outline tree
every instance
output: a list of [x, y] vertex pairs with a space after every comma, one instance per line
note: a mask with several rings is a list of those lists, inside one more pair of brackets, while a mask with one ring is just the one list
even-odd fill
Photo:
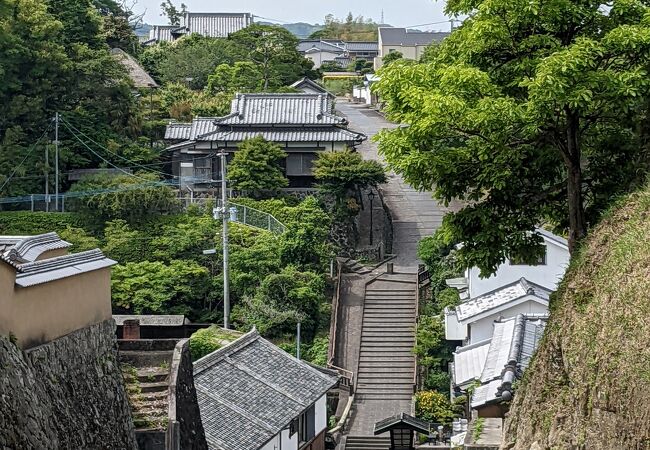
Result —
[[272, 88], [291, 84], [297, 79], [311, 71], [313, 62], [303, 57], [297, 50], [298, 39], [284, 28], [278, 26], [254, 24], [230, 35], [229, 39], [236, 47], [240, 61], [250, 61], [258, 67], [262, 75], [261, 89], [267, 90]]
[[360, 154], [349, 150], [335, 152], [321, 152], [314, 166], [314, 175], [318, 183], [318, 187], [321, 191], [334, 197], [339, 211], [347, 210], [347, 200], [351, 195], [361, 204], [361, 191], [370, 187], [375, 187], [387, 181], [385, 170], [381, 164], [376, 161], [368, 160], [363, 160]]
[[139, 173], [134, 175], [113, 176], [95, 175], [87, 177], [76, 183], [70, 191], [79, 195], [71, 207], [85, 215], [90, 223], [101, 224], [108, 220], [115, 219], [123, 219], [129, 223], [134, 224], [163, 213], [178, 211], [179, 204], [174, 191], [169, 187], [164, 185], [153, 175]]
[[213, 74], [208, 77], [208, 83], [206, 89], [208, 93], [226, 92], [234, 94], [236, 92], [255, 92], [261, 88], [263, 76], [261, 70], [253, 63], [249, 61], [236, 61], [233, 65], [223, 64], [217, 66]]
[[385, 66], [395, 61], [403, 58], [403, 56], [402, 52], [396, 51], [392, 51], [394, 52], [389, 52], [387, 55], [382, 58], [383, 65]]
[[174, 25], [179, 26], [183, 17], [187, 10], [186, 5], [182, 2], [179, 9], [169, 0], [165, 0], [161, 5], [162, 15], [167, 17], [170, 25]]
[[288, 186], [288, 180], [284, 175], [280, 166], [280, 162], [285, 159], [287, 155], [278, 144], [266, 141], [263, 137], [259, 136], [245, 140], [241, 143], [232, 161], [229, 165], [229, 178], [232, 182], [232, 186], [236, 189], [250, 192], [257, 197], [265, 191], [276, 191], [281, 188]]
[[650, 58], [650, 28], [641, 20], [648, 8], [640, 2], [614, 1], [610, 10], [601, 9], [601, 2], [563, 2], [531, 6], [516, 0], [481, 1], [457, 0], [447, 3], [447, 13], [471, 16], [429, 58], [426, 64], [392, 64], [382, 70], [378, 88], [390, 120], [410, 125], [381, 134], [380, 149], [391, 166], [416, 188], [431, 190], [440, 201], [462, 200], [466, 207], [446, 217], [440, 233], [447, 242], [464, 242], [457, 255], [465, 266], [478, 266], [484, 276], [492, 272], [511, 254], [531, 261], [541, 252], [541, 238], [532, 230], [547, 220], [567, 231], [572, 252], [591, 224], [595, 222], [611, 197], [631, 187], [639, 179], [638, 167], [647, 167], [642, 123], [647, 110], [648, 78], [644, 73]]
[[350, 11], [344, 20], [339, 19], [329, 13], [325, 18], [324, 27], [310, 35], [309, 39], [339, 40], [350, 41], [376, 41], [378, 36], [378, 24], [371, 19], [366, 19], [362, 16], [354, 17]]

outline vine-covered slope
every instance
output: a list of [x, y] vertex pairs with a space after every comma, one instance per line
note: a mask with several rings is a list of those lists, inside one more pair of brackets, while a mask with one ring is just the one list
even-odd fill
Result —
[[513, 450], [546, 449], [606, 450], [617, 449], [650, 449], [650, 187], [632, 195], [609, 215], [593, 230], [569, 269], [551, 304], [551, 317], [544, 339], [518, 390], [506, 421], [503, 449]]

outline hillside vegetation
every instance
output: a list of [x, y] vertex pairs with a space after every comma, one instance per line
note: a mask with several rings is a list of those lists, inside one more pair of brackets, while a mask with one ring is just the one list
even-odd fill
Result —
[[650, 348], [648, 344], [650, 333], [650, 187], [630, 196], [597, 226], [574, 260], [551, 305], [552, 314], [544, 340], [518, 391], [506, 422], [503, 449], [650, 449]]

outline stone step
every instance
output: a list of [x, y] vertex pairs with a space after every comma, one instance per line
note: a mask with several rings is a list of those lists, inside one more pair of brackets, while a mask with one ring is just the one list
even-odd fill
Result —
[[353, 436], [348, 436], [346, 440], [345, 450], [388, 450], [390, 447], [390, 438], [369, 436], [361, 436], [357, 437]]
[[167, 382], [147, 382], [145, 383], [140, 383], [139, 385], [141, 393], [158, 392], [163, 391], [167, 392], [169, 386]]
[[362, 341], [361, 351], [365, 350], [369, 352], [406, 352], [411, 353], [413, 346], [411, 343], [400, 343], [378, 342], [368, 342]]
[[165, 365], [168, 367], [171, 362], [173, 354], [173, 350], [147, 351], [125, 350], [119, 350], [118, 353], [120, 363], [130, 365], [136, 367], [152, 367], [157, 366], [159, 367]]
[[384, 336], [373, 336], [363, 335], [362, 340], [362, 345], [367, 344], [380, 344], [389, 346], [394, 345], [406, 345], [410, 347], [413, 347], [415, 340], [413, 336], [395, 336], [391, 334], [388, 334]]
[[387, 377], [359, 377], [358, 382], [358, 386], [382, 385], [391, 386], [395, 385], [398, 387], [400, 386], [411, 385], [414, 377], [406, 375], [406, 376], [386, 378]]
[[384, 325], [380, 324], [371, 324], [370, 323], [362, 327], [363, 333], [407, 333], [414, 334], [414, 326], [407, 324]]
[[397, 324], [409, 324], [407, 323], [415, 324], [415, 320], [414, 316], [402, 317], [393, 317], [390, 315], [384, 315], [380, 317], [364, 317], [364, 324], [367, 319], [367, 323], [390, 323], [392, 318], [393, 322]]
[[366, 293], [387, 293], [391, 294], [402, 293], [409, 293], [414, 296], [416, 292], [415, 288], [413, 288], [406, 286], [402, 286], [391, 289], [382, 289], [374, 288], [366, 289]]
[[359, 371], [364, 370], [378, 370], [386, 368], [405, 369], [414, 370], [414, 362], [412, 358], [408, 361], [394, 361], [388, 366], [384, 365], [385, 363], [381, 361], [366, 361], [359, 363]]
[[399, 401], [401, 400], [406, 401], [410, 401], [412, 398], [412, 390], [411, 393], [402, 393], [384, 394], [362, 393], [358, 392], [354, 395], [360, 401], [374, 400], [381, 401]]
[[365, 376], [379, 377], [382, 376], [401, 376], [406, 373], [411, 374], [413, 373], [413, 366], [395, 367], [390, 366], [386, 367], [367, 367], [359, 368], [358, 373], [358, 377]]
[[145, 368], [141, 368], [137, 369], [137, 375], [139, 382], [161, 382], [166, 380], [169, 375], [169, 370], [158, 367], [149, 367]]

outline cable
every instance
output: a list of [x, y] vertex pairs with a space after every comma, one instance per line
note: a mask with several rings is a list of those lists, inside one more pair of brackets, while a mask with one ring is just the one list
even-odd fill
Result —
[[119, 171], [124, 173], [126, 175], [134, 177], [140, 179], [144, 181], [152, 181], [145, 178], [140, 177], [125, 170], [115, 165], [100, 155], [92, 149], [76, 135], [76, 134], [70, 127], [67, 121], [63, 121], [63, 124], [74, 137], [85, 147], [92, 153], [103, 161], [105, 162]]
[[21, 162], [16, 166], [11, 174], [0, 187], [0, 193], [13, 177], [17, 171], [25, 162], [42, 139], [50, 130], [53, 119], [51, 119], [48, 125], [43, 133], [33, 145], [29, 148], [27, 153]]
[[[108, 153], [134, 165], [133, 167], [139, 167], [144, 168], [146, 167], [138, 163], [120, 155], [108, 149], [97, 142], [75, 127], [68, 122], [67, 118], [63, 117], [63, 122], [67, 125], [73, 129], [78, 133], [83, 136], [91, 142], [99, 147]], [[153, 172], [157, 172], [164, 175], [168, 176], [169, 174], [160, 171], [148, 169]]]

